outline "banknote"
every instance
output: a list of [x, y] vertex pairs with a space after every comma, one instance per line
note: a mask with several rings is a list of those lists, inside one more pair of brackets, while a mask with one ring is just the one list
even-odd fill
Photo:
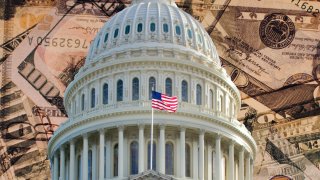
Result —
[[[91, 42], [101, 27], [106, 21], [107, 17], [83, 16], [79, 16], [55, 15], [56, 8], [53, 8], [34, 29], [15, 50], [11, 56], [12, 60], [12, 72], [13, 82], [18, 85], [27, 96], [40, 107], [58, 107], [62, 113], [66, 114], [63, 105], [63, 94], [66, 87], [72, 80], [78, 69], [83, 65], [88, 48]], [[54, 117], [58, 119], [57, 122], [62, 122], [66, 118]]]
[[214, 42], [223, 65], [237, 86], [241, 90], [242, 104], [239, 120], [244, 123], [251, 132], [258, 145], [258, 154], [255, 160], [254, 179], [275, 179], [283, 175], [293, 179], [317, 179], [320, 174], [319, 167], [319, 121], [319, 57], [320, 53], [319, 12], [320, 5], [319, 1], [307, 1], [303, 6], [297, 1], [266, 1], [218, 0], [213, 2], [191, 1], [179, 4], [200, 21], [206, 28]]
[[[110, 17], [123, 9], [127, 6], [130, 5], [131, 1], [127, 0], [76, 0], [78, 1], [70, 0], [58, 0], [57, 8], [58, 10], [57, 12], [60, 14], [66, 14], [66, 12], [71, 15], [81, 15], [79, 14], [86, 15], [93, 15], [97, 17], [99, 16], [106, 17]], [[74, 6], [70, 12], [69, 9]]]
[[[47, 158], [46, 147], [49, 139], [52, 134], [58, 127], [60, 123], [66, 120], [66, 114], [62, 106], [62, 97], [65, 86], [71, 81], [74, 74], [84, 64], [84, 57], [90, 42], [106, 19], [105, 17], [96, 19], [95, 16], [86, 17], [82, 16], [74, 17], [75, 15], [63, 19], [64, 14], [56, 15], [57, 8], [46, 6], [14, 6], [14, 13], [2, 21], [5, 26], [1, 26], [4, 35], [1, 43], [0, 43], [3, 56], [1, 59], [0, 69], [6, 71], [1, 71], [1, 91], [0, 102], [1, 106], [0, 115], [0, 179], [46, 179], [50, 173], [50, 167]], [[44, 77], [51, 80], [47, 88], [51, 89], [51, 93], [41, 93], [34, 87], [39, 87], [29, 78], [38, 76], [39, 80], [43, 80], [44, 75], [41, 73], [49, 69], [50, 73], [44, 74], [50, 78]], [[29, 89], [15, 81], [11, 81], [20, 77], [30, 84], [33, 89]], [[29, 96], [28, 92], [33, 94], [37, 93], [48, 102], [43, 103], [33, 96]], [[20, 62], [15, 62], [17, 55], [27, 50], [28, 51]], [[33, 68], [27, 79], [25, 72], [27, 70], [22, 67]], [[61, 67], [55, 66], [50, 60], [60, 63]], [[51, 37], [47, 34], [50, 30], [52, 32]], [[20, 76], [10, 75], [17, 72]], [[63, 34], [63, 32], [70, 32], [71, 34]], [[38, 45], [41, 41], [44, 44]], [[20, 52], [15, 52], [20, 48]], [[17, 63], [17, 67], [12, 66]], [[56, 26], [58, 29], [53, 30]], [[73, 32], [76, 36], [72, 36]]]
[[270, 179], [275, 176], [280, 175], [285, 175], [293, 179], [299, 179], [299, 178], [312, 180], [317, 179], [320, 174], [320, 157], [319, 159], [320, 147], [319, 145], [320, 141], [320, 117], [316, 116], [299, 119], [294, 121], [290, 121], [283, 119], [277, 122], [273, 121], [272, 126], [266, 126], [266, 123], [260, 123], [275, 118], [270, 115], [258, 115], [257, 119], [261, 122], [256, 124], [252, 134], [258, 146], [259, 150], [255, 160], [254, 173], [255, 179]]
[[[320, 3], [317, 1], [309, 1], [302, 6], [297, 6], [298, 1], [294, 2], [290, 0], [270, 1], [261, 1], [255, 0], [254, 3], [242, 0], [218, 0], [213, 2], [194, 1], [188, 2], [193, 7], [191, 12], [193, 16], [200, 20], [210, 34], [217, 48], [218, 53], [223, 64], [238, 87], [246, 96], [246, 98], [252, 98], [282, 116], [294, 119], [320, 114], [320, 110], [317, 102], [319, 91], [318, 85], [319, 69], [319, 56], [320, 26], [319, 13]], [[314, 10], [306, 10], [310, 8]], [[289, 96], [282, 96], [286, 94]]]

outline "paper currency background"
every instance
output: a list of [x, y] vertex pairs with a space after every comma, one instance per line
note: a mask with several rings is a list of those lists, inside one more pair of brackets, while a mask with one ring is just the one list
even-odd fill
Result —
[[[276, 179], [277, 175], [285, 175], [294, 179], [319, 179], [320, 171], [320, 109], [319, 105], [320, 61], [320, 0], [293, 0], [178, 0], [177, 5], [200, 21], [207, 29], [217, 47], [224, 66], [240, 90], [243, 102], [239, 119], [251, 131], [257, 143], [259, 151], [255, 160], [254, 179], [260, 180]], [[83, 63], [91, 41], [108, 18], [129, 5], [131, 1], [117, 0], [84, 0], [80, 1], [68, 0], [0, 0], [0, 101], [1, 105], [0, 116], [0, 179], [48, 179], [50, 171], [49, 162], [46, 156], [47, 141], [56, 128], [67, 118], [63, 106], [63, 94], [66, 87]]]

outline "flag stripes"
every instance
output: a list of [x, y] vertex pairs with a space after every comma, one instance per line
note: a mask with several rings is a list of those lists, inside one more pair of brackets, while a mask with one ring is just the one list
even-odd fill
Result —
[[171, 97], [164, 94], [162, 94], [158, 92], [153, 91], [152, 94], [152, 108], [160, 110], [165, 110], [169, 112], [176, 112], [178, 105], [178, 98], [175, 96]]

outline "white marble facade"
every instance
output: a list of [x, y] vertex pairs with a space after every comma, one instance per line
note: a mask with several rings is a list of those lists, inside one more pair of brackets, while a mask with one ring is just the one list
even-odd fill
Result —
[[[85, 64], [68, 87], [65, 93], [64, 103], [69, 117], [54, 134], [50, 140], [48, 149], [52, 172], [52, 179], [70, 180], [77, 179], [87, 180], [92, 179], [143, 179], [152, 175], [155, 179], [234, 180], [251, 180], [253, 172], [253, 162], [256, 152], [256, 145], [254, 139], [244, 126], [237, 121], [236, 117], [240, 107], [240, 96], [239, 92], [221, 65], [217, 52], [211, 39], [202, 26], [188, 14], [177, 8], [174, 2], [162, 0], [133, 1], [132, 5], [110, 19], [100, 31], [91, 47]], [[180, 99], [177, 113], [169, 113], [154, 110], [154, 155], [153, 171], [149, 171], [150, 130], [151, 118], [151, 105], [150, 94], [152, 87], [157, 91], [171, 95], [176, 95]]]

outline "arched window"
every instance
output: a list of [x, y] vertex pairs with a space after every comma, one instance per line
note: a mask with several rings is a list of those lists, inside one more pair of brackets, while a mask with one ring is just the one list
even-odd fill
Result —
[[131, 143], [130, 148], [130, 160], [131, 174], [138, 174], [138, 159], [139, 161], [138, 152], [138, 143], [135, 141]]
[[186, 177], [191, 177], [191, 156], [190, 147], [187, 143], [185, 146], [185, 169]]
[[202, 89], [200, 85], [198, 84], [197, 83], [196, 90], [196, 103], [197, 105], [201, 105], [202, 103]]
[[213, 99], [214, 95], [213, 94], [213, 90], [210, 89], [209, 96], [209, 108], [213, 109], [213, 104], [214, 100]]
[[122, 80], [118, 80], [117, 85], [117, 101], [123, 101], [123, 81]]
[[117, 28], [114, 32], [114, 38], [117, 38], [119, 33], [119, 29]]
[[137, 32], [142, 32], [143, 28], [143, 24], [141, 23], [139, 23], [137, 27]]
[[188, 36], [191, 40], [192, 38], [192, 33], [191, 29], [189, 29], [187, 30]]
[[[152, 164], [152, 169], [155, 170], [156, 170], [156, 145], [154, 141], [153, 143], [153, 151], [152, 155], [153, 153]], [[150, 170], [150, 160], [151, 148], [151, 144], [149, 141], [148, 146], [148, 167]]]
[[113, 149], [113, 175], [114, 177], [118, 176], [118, 144], [116, 144]]
[[174, 148], [172, 143], [171, 142], [167, 142], [169, 143], [166, 143], [165, 148], [165, 174], [172, 175], [173, 175], [174, 171]]
[[106, 33], [104, 39], [105, 44], [106, 43], [108, 39], [108, 33]]
[[77, 176], [79, 180], [83, 179], [82, 178], [82, 159], [80, 154], [77, 159]]
[[103, 86], [103, 104], [108, 104], [108, 85], [106, 82]]
[[95, 88], [91, 89], [91, 108], [94, 108], [95, 106]]
[[156, 91], [156, 79], [154, 77], [150, 77], [149, 80], [149, 98], [151, 101], [152, 97], [152, 90]]
[[85, 106], [85, 96], [86, 95], [82, 94], [81, 99], [81, 110], [84, 110]]
[[92, 180], [92, 150], [89, 150], [88, 153], [88, 180]]
[[169, 29], [168, 25], [169, 24], [165, 23], [163, 25], [163, 32], [168, 33]]
[[179, 35], [181, 35], [181, 29], [179, 25], [176, 25], [175, 30], [176, 30], [176, 34]]
[[171, 96], [172, 96], [172, 82], [171, 78], [167, 78], [165, 82], [165, 88], [166, 92], [165, 90], [166, 95]]
[[152, 22], [150, 25], [150, 31], [153, 32], [156, 30], [156, 24]]
[[183, 102], [188, 102], [188, 85], [187, 81], [183, 80], [181, 85], [182, 99]]
[[138, 78], [134, 78], [132, 81], [132, 100], [139, 100], [139, 80]]
[[130, 33], [130, 25], [127, 25], [125, 28], [125, 33], [126, 35]]

